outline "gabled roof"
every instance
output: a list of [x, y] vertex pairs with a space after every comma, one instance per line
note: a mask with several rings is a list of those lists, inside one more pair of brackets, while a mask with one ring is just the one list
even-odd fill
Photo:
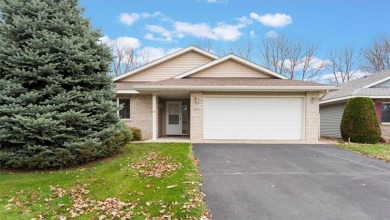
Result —
[[188, 52], [193, 51], [195, 52], [211, 58], [215, 60], [219, 58], [219, 57], [213, 54], [203, 50], [194, 46], [190, 46], [188, 47], [183, 49], [175, 52], [156, 60], [149, 63], [133, 70], [122, 75], [118, 76], [113, 79], [114, 82], [121, 79], [138, 73], [143, 71], [144, 70], [160, 64], [179, 56]]
[[294, 80], [290, 80], [267, 78], [233, 77], [221, 78], [192, 78], [170, 79], [142, 84], [134, 86], [134, 89], [138, 91], [150, 91], [154, 90], [165, 91], [175, 91], [179, 90], [188, 91], [322, 91], [335, 88], [336, 87], [317, 83]]
[[286, 77], [279, 74], [261, 66], [244, 59], [233, 54], [230, 54], [213, 61], [201, 66], [174, 77], [174, 79], [180, 79], [191, 75], [212, 67], [217, 65], [228, 60], [233, 60], [237, 62], [242, 64], [259, 71], [271, 76], [281, 79], [287, 79]]
[[338, 85], [339, 90], [331, 92], [325, 95], [321, 100], [320, 104], [325, 103], [329, 103], [337, 101], [345, 100], [354, 97], [363, 97], [382, 98], [386, 98], [384, 97], [390, 98], [390, 88], [372, 88], [372, 87], [385, 81], [390, 80], [390, 70], [380, 72], [370, 75]]

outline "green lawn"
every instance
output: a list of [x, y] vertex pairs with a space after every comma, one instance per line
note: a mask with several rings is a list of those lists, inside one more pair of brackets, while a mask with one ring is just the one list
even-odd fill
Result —
[[206, 209], [202, 194], [199, 189], [201, 179], [193, 157], [190, 145], [182, 143], [139, 143], [127, 145], [122, 155], [73, 169], [51, 172], [18, 173], [0, 172], [0, 219], [69, 219], [73, 217], [77, 219], [147, 219], [155, 217], [168, 219], [172, 218], [187, 219], [200, 219]]
[[355, 144], [357, 143], [349, 144], [341, 143], [337, 145], [339, 146], [346, 149], [354, 151], [360, 154], [366, 155], [374, 158], [384, 160], [390, 162], [390, 144]]

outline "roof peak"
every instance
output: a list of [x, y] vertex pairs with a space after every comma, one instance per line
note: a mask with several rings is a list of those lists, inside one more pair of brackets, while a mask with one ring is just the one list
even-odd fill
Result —
[[179, 56], [183, 54], [185, 54], [191, 51], [198, 53], [211, 58], [215, 60], [219, 58], [220, 57], [216, 55], [207, 51], [201, 49], [195, 46], [192, 45], [174, 52], [153, 61], [137, 68], [133, 70], [116, 77], [113, 80], [114, 82], [128, 76], [136, 74], [144, 70], [160, 64], [167, 61]]

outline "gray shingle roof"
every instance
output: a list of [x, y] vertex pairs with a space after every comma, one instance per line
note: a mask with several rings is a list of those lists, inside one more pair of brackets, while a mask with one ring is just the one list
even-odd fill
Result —
[[328, 86], [323, 84], [313, 82], [293, 80], [281, 79], [264, 78], [238, 77], [222, 77], [214, 78], [201, 77], [197, 78], [190, 78], [174, 79], [170, 79], [153, 82], [148, 83], [135, 86], [135, 88], [146, 86], [154, 86], [157, 88], [160, 86], [180, 86], [184, 87], [191, 86], [244, 86], [242, 87], [249, 86], [281, 86], [279, 87], [288, 86], [311, 86], [315, 87]]
[[384, 79], [390, 76], [390, 70], [380, 72], [361, 78], [354, 80], [338, 85], [340, 89], [329, 93], [322, 98], [321, 101], [328, 101], [334, 99], [351, 96], [390, 96], [390, 88], [362, 88], [364, 87]]

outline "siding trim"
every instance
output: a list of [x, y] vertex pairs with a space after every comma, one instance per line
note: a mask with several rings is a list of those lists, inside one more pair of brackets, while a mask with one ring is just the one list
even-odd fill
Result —
[[346, 102], [342, 102], [344, 103], [339, 103], [331, 105], [321, 106], [320, 109], [320, 136], [336, 137], [340, 138], [341, 136], [340, 130], [340, 126]]
[[139, 73], [142, 72], [142, 71], [160, 64], [170, 60], [181, 55], [191, 51], [193, 51], [197, 53], [210, 58], [214, 60], [218, 59], [219, 57], [213, 54], [198, 48], [194, 46], [189, 46], [191, 47], [188, 47], [170, 54], [159, 59], [153, 61], [149, 63], [131, 71], [119, 76], [115, 77], [113, 80], [114, 82], [127, 77], [131, 75], [134, 75]]
[[223, 62], [231, 59], [237, 62], [264, 73], [265, 74], [275, 78], [283, 79], [287, 79], [287, 77], [281, 75], [268, 69], [244, 59], [237, 56], [233, 54], [230, 54], [226, 56], [218, 59], [209, 63], [184, 73], [176, 76], [175, 79], [179, 79], [192, 75], [201, 71], [207, 69]]

